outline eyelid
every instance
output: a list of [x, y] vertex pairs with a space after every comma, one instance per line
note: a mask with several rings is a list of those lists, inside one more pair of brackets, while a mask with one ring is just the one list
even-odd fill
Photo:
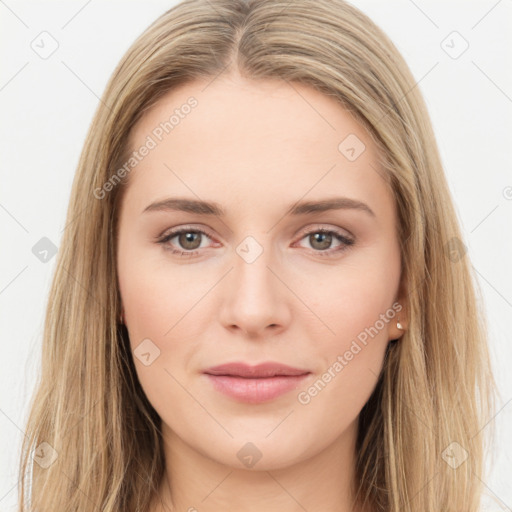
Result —
[[197, 227], [199, 226], [187, 225], [181, 225], [174, 228], [164, 230], [161, 234], [156, 236], [155, 239], [158, 241], [162, 239], [170, 236], [174, 237], [184, 231], [199, 232], [207, 235], [210, 239], [215, 239], [215, 237], [212, 232], [212, 231], [207, 228], [203, 226]]
[[321, 223], [317, 223], [312, 225], [309, 225], [298, 232], [299, 234], [302, 233], [301, 239], [312, 232], [322, 231], [327, 232], [333, 232], [347, 239], [354, 241], [355, 237], [347, 230], [339, 227]]

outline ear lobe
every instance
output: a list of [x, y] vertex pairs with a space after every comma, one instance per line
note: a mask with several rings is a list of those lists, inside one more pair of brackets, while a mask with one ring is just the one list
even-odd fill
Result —
[[403, 335], [406, 330], [407, 330], [406, 326], [406, 322], [403, 318], [402, 309], [399, 314], [398, 312], [395, 317], [390, 322], [388, 330], [388, 340], [391, 341], [400, 339]]
[[403, 334], [403, 332], [407, 330], [409, 322], [408, 321], [408, 310], [405, 299], [398, 299], [395, 304], [400, 306], [395, 307], [396, 315], [393, 321], [399, 335]]
[[396, 313], [394, 318], [391, 320], [389, 332], [390, 340], [401, 338], [408, 327], [408, 319], [409, 317], [407, 303], [408, 292], [406, 283], [402, 282], [400, 288], [398, 296], [393, 304], [393, 309]]

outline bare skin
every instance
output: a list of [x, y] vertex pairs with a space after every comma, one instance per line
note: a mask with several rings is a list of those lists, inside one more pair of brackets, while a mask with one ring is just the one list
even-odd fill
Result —
[[[380, 172], [377, 152], [366, 130], [334, 100], [308, 87], [277, 81], [249, 82], [235, 74], [209, 82], [195, 82], [169, 92], [136, 124], [130, 141], [133, 149], [141, 147], [155, 128], [193, 95], [199, 103], [135, 166], [121, 209], [118, 248], [119, 284], [132, 350], [148, 339], [146, 350], [159, 355], [148, 365], [134, 358], [141, 385], [162, 420], [167, 470], [151, 512], [176, 511], [352, 512], [355, 447], [359, 414], [375, 386], [388, 342], [402, 336], [397, 320], [406, 328], [406, 314], [400, 278], [400, 256], [393, 194]], [[260, 404], [245, 403], [217, 391], [203, 372], [207, 367], [240, 360], [253, 365], [269, 360], [310, 371], [297, 388]], [[225, 211], [225, 216], [166, 210], [142, 212], [150, 204], [170, 197], [217, 202]], [[361, 206], [287, 216], [287, 210], [299, 201], [315, 201], [342, 196], [365, 204], [370, 211]], [[191, 235], [176, 235], [163, 244], [156, 241], [180, 226], [186, 228]], [[375, 325], [378, 333], [361, 343], [361, 333]], [[350, 134], [357, 136], [339, 150], [338, 145]], [[319, 228], [332, 231], [323, 240]], [[324, 385], [311, 391], [320, 378]], [[172, 249], [193, 255], [172, 254]], [[249, 263], [246, 255], [259, 255]], [[258, 461], [249, 468], [247, 458]]]

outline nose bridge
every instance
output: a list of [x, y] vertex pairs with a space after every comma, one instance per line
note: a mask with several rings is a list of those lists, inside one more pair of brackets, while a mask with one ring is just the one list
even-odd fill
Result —
[[254, 331], [260, 331], [270, 325], [281, 325], [286, 321], [287, 315], [286, 299], [283, 295], [282, 284], [268, 267], [273, 268], [277, 259], [273, 254], [270, 237], [249, 235], [242, 240], [235, 249], [233, 256], [233, 270], [230, 274], [230, 284], [228, 288], [228, 295], [224, 297], [222, 320], [226, 327], [235, 325], [247, 332]]
[[236, 283], [235, 289], [239, 300], [246, 298], [251, 298], [255, 301], [263, 301], [268, 304], [275, 295], [276, 283], [268, 267], [272, 267], [272, 263], [273, 257], [270, 245], [270, 237], [264, 237], [259, 234], [258, 239], [252, 235], [248, 235], [240, 242], [236, 248], [236, 257], [234, 261], [234, 279]]

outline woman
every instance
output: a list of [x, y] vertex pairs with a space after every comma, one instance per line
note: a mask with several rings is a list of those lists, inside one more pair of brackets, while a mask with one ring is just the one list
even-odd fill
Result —
[[477, 511], [479, 506], [484, 449], [483, 426], [492, 409], [492, 383], [483, 318], [476, 304], [474, 285], [428, 115], [411, 73], [390, 40], [360, 11], [340, 0], [282, 2], [271, 0], [186, 0], [161, 16], [137, 39], [114, 72], [93, 120], [76, 174], [45, 325], [42, 378], [33, 403], [21, 467], [20, 511], [308, 510], [337, 511]]

